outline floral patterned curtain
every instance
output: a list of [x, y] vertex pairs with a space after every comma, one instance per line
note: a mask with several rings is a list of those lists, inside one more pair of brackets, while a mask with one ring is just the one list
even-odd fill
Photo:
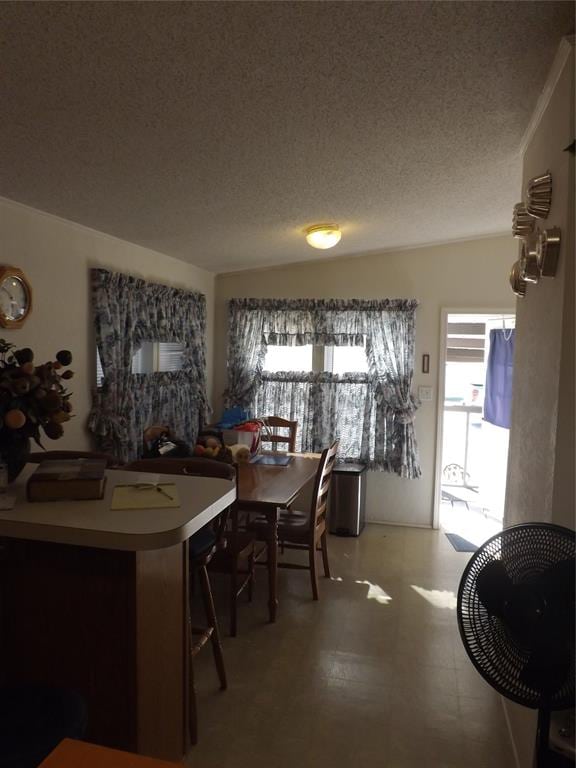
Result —
[[413, 424], [418, 402], [411, 392], [413, 374], [415, 337], [414, 328], [414, 312], [395, 311], [384, 313], [370, 313], [366, 350], [369, 367], [375, 386], [375, 396], [379, 417], [376, 421], [376, 442], [383, 450], [389, 469], [403, 477], [412, 478], [421, 476], [415, 433]]
[[[416, 478], [421, 475], [413, 423], [417, 403], [411, 392], [414, 358], [414, 314], [417, 304], [416, 300], [313, 300], [237, 299], [230, 302], [230, 337], [228, 361], [229, 382], [226, 404], [249, 408], [258, 416], [275, 415], [299, 421], [297, 450], [319, 451], [336, 437], [340, 439], [339, 458], [350, 461], [362, 461], [372, 468], [393, 472], [403, 477]], [[262, 368], [268, 344], [291, 346], [307, 345], [366, 346], [369, 374], [346, 374], [285, 372], [277, 373], [263, 372]]]
[[237, 405], [243, 407], [249, 407], [258, 389], [266, 348], [263, 332], [264, 312], [254, 311], [245, 310], [237, 301], [230, 301], [229, 306], [229, 335], [228, 358], [228, 387], [224, 394], [224, 399], [227, 406]]
[[[96, 340], [104, 375], [103, 388], [95, 393], [88, 425], [96, 437], [99, 448], [113, 453], [119, 459], [127, 461], [137, 458], [141, 452], [143, 428], [154, 422], [170, 424], [176, 435], [189, 442], [194, 443], [199, 428], [207, 417], [205, 331], [206, 315], [205, 297], [201, 294], [150, 283], [132, 276], [94, 268], [91, 272], [93, 309]], [[162, 373], [132, 374], [132, 357], [144, 341], [165, 342], [178, 342], [183, 345], [182, 370]]]

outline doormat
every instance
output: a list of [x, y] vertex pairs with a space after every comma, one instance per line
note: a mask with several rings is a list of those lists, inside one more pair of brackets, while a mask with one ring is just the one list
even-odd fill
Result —
[[478, 546], [474, 544], [462, 537], [457, 534], [453, 533], [447, 533], [445, 534], [453, 546], [456, 551], [463, 552], [477, 552]]

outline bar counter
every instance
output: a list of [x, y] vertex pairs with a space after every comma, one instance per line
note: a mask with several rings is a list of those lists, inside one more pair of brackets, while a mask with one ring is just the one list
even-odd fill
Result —
[[18, 499], [13, 510], [0, 510], [1, 570], [0, 580], [1, 604], [2, 683], [39, 681], [76, 689], [87, 698], [89, 720], [87, 741], [168, 760], [179, 760], [188, 752], [189, 606], [188, 538], [235, 501], [235, 484], [223, 479], [162, 475], [160, 481], [177, 485], [180, 502], [179, 508], [110, 510], [114, 485], [137, 483], [142, 474], [108, 470], [104, 499], [93, 501], [27, 502], [25, 484], [35, 465], [29, 465], [8, 491]]

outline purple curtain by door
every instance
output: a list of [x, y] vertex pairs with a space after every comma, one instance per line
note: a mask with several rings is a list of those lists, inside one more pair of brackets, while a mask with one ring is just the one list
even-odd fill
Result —
[[510, 425], [512, 390], [513, 365], [515, 336], [515, 330], [490, 330], [490, 345], [487, 366], [484, 407], [484, 420], [495, 425], [509, 429]]

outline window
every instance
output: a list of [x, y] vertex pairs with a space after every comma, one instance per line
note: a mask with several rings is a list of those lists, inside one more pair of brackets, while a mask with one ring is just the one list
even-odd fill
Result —
[[290, 346], [268, 345], [263, 366], [264, 371], [274, 372], [285, 371], [305, 371], [309, 372], [313, 370], [313, 345], [297, 346]]
[[334, 374], [355, 373], [368, 373], [368, 365], [365, 347], [355, 346], [332, 346], [325, 348], [324, 361], [324, 370]]
[[[183, 360], [184, 344], [177, 342], [160, 342], [144, 341], [142, 345], [134, 354], [132, 360], [132, 373], [137, 374], [160, 372], [171, 372], [181, 370], [183, 366]], [[104, 378], [104, 374], [98, 349], [96, 353], [96, 382], [97, 388], [101, 388]]]
[[290, 346], [268, 345], [263, 366], [264, 371], [274, 373], [283, 371], [300, 372], [326, 372], [340, 375], [346, 373], [368, 373], [368, 366], [365, 347], [357, 346], [315, 346], [311, 345], [297, 346]]
[[[315, 420], [310, 414], [316, 414], [318, 418], [319, 432], [338, 434], [340, 441], [340, 455], [359, 458], [363, 449], [362, 435], [364, 426], [369, 420], [371, 433], [373, 417], [366, 414], [370, 386], [365, 346], [327, 346], [310, 344], [302, 346], [268, 345], [263, 366], [262, 383], [252, 409], [257, 416], [272, 414], [297, 421], [299, 425], [296, 436], [296, 449], [303, 450], [305, 445], [314, 450], [323, 450], [322, 436], [316, 438], [310, 431]], [[323, 420], [334, 418], [334, 423], [327, 427]]]

